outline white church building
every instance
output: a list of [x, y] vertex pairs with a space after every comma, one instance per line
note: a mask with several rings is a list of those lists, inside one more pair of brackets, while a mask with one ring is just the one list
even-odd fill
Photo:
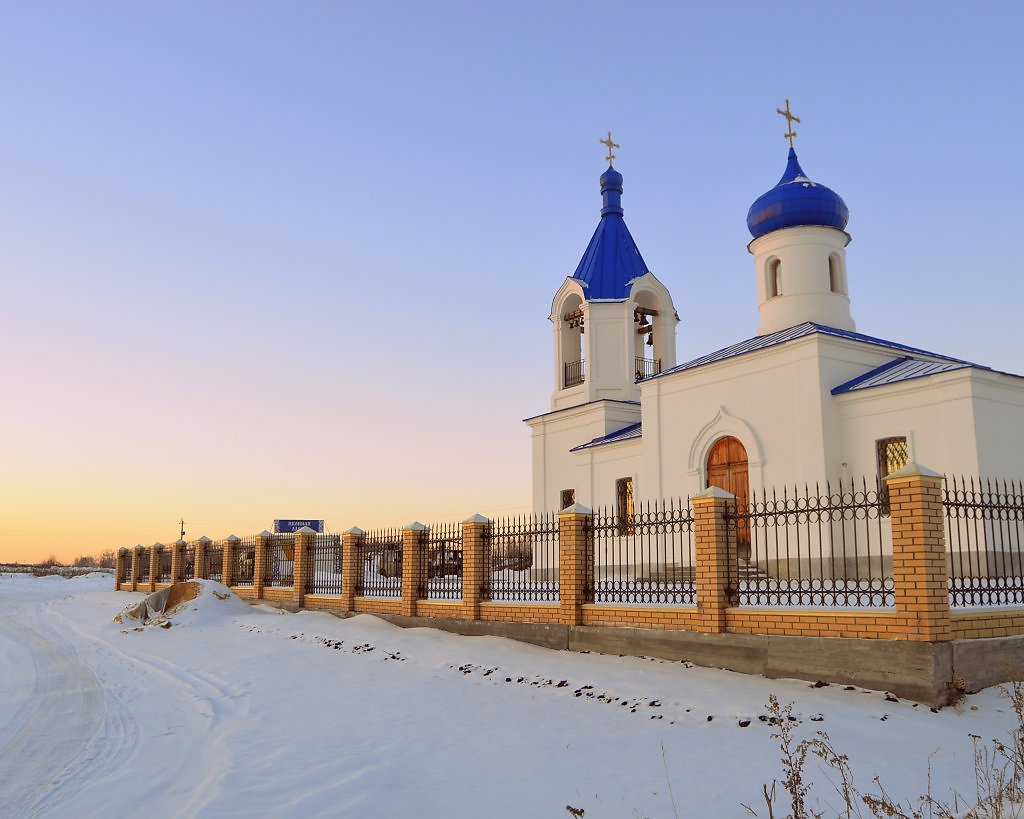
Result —
[[786, 169], [778, 184], [753, 202], [747, 217], [759, 316], [755, 335], [682, 364], [676, 361], [675, 331], [679, 318], [669, 289], [649, 270], [623, 219], [621, 174], [610, 165], [599, 180], [603, 199], [600, 222], [578, 266], [554, 294], [549, 318], [554, 328], [553, 387], [550, 411], [525, 420], [532, 433], [533, 511], [552, 512], [576, 502], [631, 512], [633, 499], [685, 498], [716, 484], [745, 499], [749, 491], [884, 476], [912, 460], [946, 474], [1024, 478], [1024, 378], [953, 357], [856, 332], [849, 287], [857, 275], [846, 266], [848, 208], [840, 195], [806, 176], [791, 145]]

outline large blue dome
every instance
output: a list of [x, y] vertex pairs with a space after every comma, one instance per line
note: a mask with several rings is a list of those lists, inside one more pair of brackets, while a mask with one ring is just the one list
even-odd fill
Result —
[[844, 230], [849, 219], [849, 210], [841, 197], [829, 188], [811, 181], [800, 167], [795, 151], [790, 147], [786, 171], [778, 184], [758, 198], [749, 209], [747, 220], [748, 228], [754, 239], [779, 229], [797, 226], [823, 226]]

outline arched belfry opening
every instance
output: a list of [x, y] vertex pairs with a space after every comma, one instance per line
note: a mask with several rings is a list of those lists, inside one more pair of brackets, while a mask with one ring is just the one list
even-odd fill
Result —
[[664, 308], [659, 298], [649, 291], [641, 291], [634, 296], [632, 317], [635, 330], [633, 345], [633, 365], [635, 381], [659, 374], [662, 370], [665, 349], [668, 343], [667, 332], [663, 317]]
[[572, 293], [564, 299], [559, 311], [559, 337], [561, 389], [567, 389], [584, 383], [586, 375], [585, 368], [585, 318], [582, 299], [578, 294]]

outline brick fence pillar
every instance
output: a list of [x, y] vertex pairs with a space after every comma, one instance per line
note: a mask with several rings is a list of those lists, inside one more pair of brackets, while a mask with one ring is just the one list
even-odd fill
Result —
[[227, 537], [223, 542], [222, 553], [222, 584], [230, 587], [234, 582], [233, 571], [236, 555], [241, 543], [241, 538], [233, 534]]
[[342, 534], [342, 571], [341, 604], [342, 609], [346, 611], [355, 611], [355, 599], [357, 587], [361, 584], [364, 565], [362, 550], [363, 541], [366, 533], [358, 527], [353, 527]]
[[264, 574], [267, 563], [269, 549], [273, 541], [273, 534], [266, 530], [262, 530], [256, 537], [256, 546], [253, 564], [253, 582], [254, 596], [258, 599], [263, 599], [264, 581]]
[[725, 632], [727, 628], [727, 610], [733, 603], [727, 590], [738, 588], [738, 561], [734, 550], [730, 548], [730, 535], [725, 513], [735, 505], [735, 496], [717, 487], [712, 487], [692, 498], [694, 543], [695, 547], [697, 608], [702, 630], [710, 633]]
[[583, 605], [591, 600], [593, 591], [594, 569], [592, 510], [580, 503], [576, 503], [559, 512], [559, 563], [560, 621], [572, 625], [580, 625], [583, 621]]
[[300, 606], [303, 605], [307, 581], [312, 571], [312, 567], [309, 560], [317, 537], [316, 533], [312, 528], [304, 526], [296, 532], [295, 536], [293, 560], [293, 602]]
[[469, 618], [480, 619], [480, 607], [484, 584], [491, 579], [485, 576], [485, 571], [488, 564], [486, 552], [490, 547], [488, 536], [488, 531], [492, 521], [484, 516], [476, 514], [462, 522], [462, 588], [463, 602]]
[[126, 547], [121, 547], [116, 551], [115, 566], [115, 591], [119, 590], [124, 576], [124, 572], [126, 565], [130, 566], [129, 562], [130, 558]]
[[417, 613], [417, 602], [420, 596], [420, 583], [425, 574], [425, 558], [423, 545], [426, 538], [428, 527], [417, 521], [403, 528], [402, 533], [403, 548], [402, 559], [402, 585], [401, 614], [414, 617]]
[[947, 641], [952, 639], [948, 587], [949, 569], [946, 549], [942, 495], [942, 476], [915, 463], [911, 463], [886, 477], [892, 526], [894, 593], [897, 613], [905, 615], [910, 629], [906, 639], [920, 641]]
[[132, 551], [131, 582], [131, 591], [138, 591], [138, 581], [141, 573], [142, 563], [145, 553], [145, 548], [141, 544], [137, 544]]
[[183, 576], [184, 554], [184, 550], [188, 544], [184, 540], [180, 539], [172, 544], [170, 582], [173, 584], [181, 581]]
[[149, 586], [148, 591], [153, 592], [155, 590], [159, 569], [161, 554], [164, 548], [164, 544], [158, 542], [153, 544], [149, 551], [150, 566], [149, 567]]
[[209, 546], [212, 542], [210, 538], [203, 536], [195, 541], [195, 545], [193, 575], [194, 579], [208, 579], [208, 573], [207, 556]]

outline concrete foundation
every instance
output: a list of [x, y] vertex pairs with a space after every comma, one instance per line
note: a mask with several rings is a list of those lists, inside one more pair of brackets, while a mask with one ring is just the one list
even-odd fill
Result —
[[[973, 692], [989, 686], [1024, 677], [1024, 636], [932, 642], [896, 640], [701, 633], [680, 631], [420, 617], [375, 614], [402, 628], [428, 627], [468, 636], [499, 636], [552, 649], [659, 658], [774, 678], [790, 678], [857, 686], [884, 691], [931, 706], [948, 705], [958, 689]], [[252, 600], [259, 603], [296, 611], [292, 605]], [[355, 616], [353, 612], [331, 611], [336, 616], [344, 618]]]

